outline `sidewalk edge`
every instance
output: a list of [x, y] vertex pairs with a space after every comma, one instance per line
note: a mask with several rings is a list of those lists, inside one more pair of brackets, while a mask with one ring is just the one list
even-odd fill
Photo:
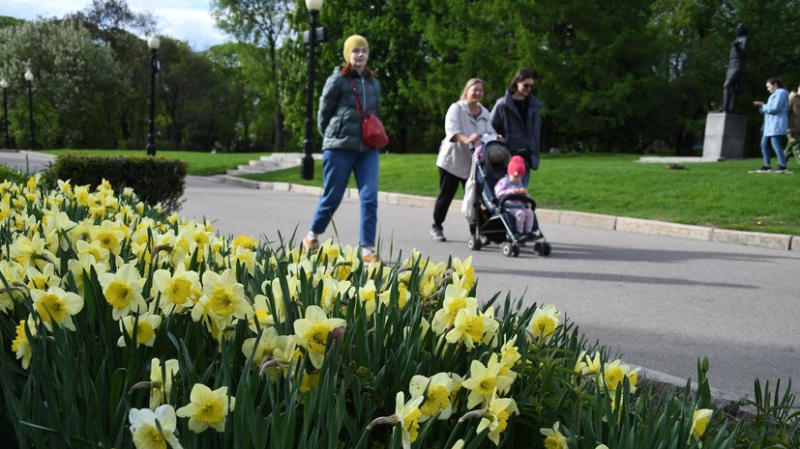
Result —
[[[572, 211], [564, 211], [545, 209], [537, 209], [537, 216], [540, 222], [644, 234], [742, 245], [789, 251], [800, 251], [800, 236], [731, 230], [700, 226], [626, 217], [621, 217]], [[228, 175], [217, 177], [221, 182], [253, 189], [289, 191], [302, 194], [319, 196], [322, 188], [289, 183], [251, 181], [246, 179]], [[413, 207], [432, 207], [434, 198], [422, 196], [401, 194], [381, 191], [378, 195], [380, 202]], [[461, 201], [455, 199], [449, 209], [460, 211]], [[349, 196], [353, 198], [357, 198], [357, 191]]]

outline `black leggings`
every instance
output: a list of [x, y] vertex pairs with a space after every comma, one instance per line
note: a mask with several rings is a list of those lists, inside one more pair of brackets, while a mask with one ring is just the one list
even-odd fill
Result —
[[[435, 203], [433, 215], [433, 227], [441, 229], [450, 206], [460, 185], [465, 188], [466, 180], [458, 177], [439, 167], [440, 183], [440, 192]], [[474, 223], [469, 225], [470, 233], [474, 233], [475, 229]]]

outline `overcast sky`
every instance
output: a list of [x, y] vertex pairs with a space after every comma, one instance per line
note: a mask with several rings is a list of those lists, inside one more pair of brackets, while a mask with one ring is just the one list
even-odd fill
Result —
[[[215, 28], [213, 19], [210, 14], [210, 0], [127, 0], [128, 7], [135, 12], [152, 12], [157, 22], [158, 34], [168, 36], [189, 42], [194, 50], [206, 50], [209, 46], [232, 40], [223, 32]], [[61, 18], [67, 14], [83, 10], [92, 4], [92, 0], [0, 0], [0, 16], [9, 16], [22, 19], [32, 20], [40, 16]]]

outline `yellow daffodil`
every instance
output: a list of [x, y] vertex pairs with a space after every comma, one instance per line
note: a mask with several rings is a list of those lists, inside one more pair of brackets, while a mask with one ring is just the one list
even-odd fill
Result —
[[699, 442], [700, 438], [705, 434], [708, 424], [713, 413], [712, 409], [698, 409], [694, 411], [692, 424], [691, 435], [690, 439], [693, 438], [698, 441], [698, 446], [702, 447], [702, 443]]
[[453, 407], [450, 398], [454, 383], [448, 373], [439, 373], [429, 378], [421, 375], [416, 375], [412, 377], [409, 387], [409, 392], [412, 399], [422, 396], [424, 396], [424, 400], [419, 407], [422, 415], [418, 421], [423, 422], [432, 417], [435, 417], [440, 420], [445, 420], [449, 418], [453, 411]]
[[446, 287], [442, 308], [437, 310], [431, 323], [432, 329], [437, 335], [441, 335], [449, 328], [454, 325], [458, 312], [463, 309], [467, 309], [475, 315], [477, 311], [478, 302], [476, 298], [467, 296], [467, 291], [452, 284]]
[[297, 344], [305, 348], [314, 367], [318, 369], [322, 367], [329, 333], [334, 329], [338, 327], [342, 327], [346, 325], [345, 319], [335, 318], [328, 318], [322, 308], [318, 306], [308, 306], [305, 313], [305, 318], [296, 320], [294, 324], [295, 333], [294, 338]]
[[521, 356], [516, 345], [517, 336], [514, 336], [506, 341], [502, 346], [500, 350], [501, 357], [500, 358], [501, 364], [505, 367], [509, 369], [513, 368], [521, 358]]
[[463, 262], [458, 258], [453, 258], [453, 265], [454, 273], [458, 275], [461, 281], [461, 287], [469, 292], [475, 284], [475, 271], [472, 265], [472, 256], [468, 256]]
[[568, 449], [567, 440], [561, 433], [559, 430], [560, 423], [556, 422], [552, 429], [548, 428], [541, 428], [540, 430], [541, 434], [545, 436], [545, 440], [544, 447], [547, 449]]
[[[405, 308], [406, 305], [411, 298], [411, 295], [407, 288], [407, 285], [403, 283], [397, 283], [398, 301], [398, 307], [401, 309]], [[387, 306], [389, 305], [391, 301], [392, 289], [390, 288], [385, 291], [379, 294], [379, 302]]]
[[280, 336], [274, 327], [267, 328], [262, 328], [262, 332], [260, 336], [256, 338], [249, 338], [244, 341], [242, 345], [242, 352], [245, 357], [250, 357], [252, 353], [253, 357], [251, 364], [254, 368], [262, 364], [265, 358], [271, 357], [274, 350], [279, 347], [285, 346], [285, 340], [292, 338], [288, 336]]
[[341, 281], [349, 278], [352, 272], [356, 272], [361, 268], [360, 249], [357, 247], [353, 247], [348, 245], [341, 249], [340, 250], [340, 256], [336, 261], [333, 276]]
[[75, 327], [72, 317], [82, 310], [84, 305], [84, 301], [82, 297], [72, 292], [67, 292], [60, 288], [53, 286], [46, 290], [32, 289], [30, 293], [35, 308], [41, 320], [51, 332], [53, 322], [58, 325], [74, 331]]
[[476, 313], [472, 310], [468, 308], [463, 308], [457, 312], [453, 327], [446, 335], [446, 341], [452, 344], [463, 343], [470, 351], [476, 344], [491, 342], [499, 326], [492, 313]]
[[373, 421], [368, 427], [369, 430], [376, 425], [383, 424], [399, 425], [402, 433], [402, 445], [404, 449], [410, 449], [411, 443], [415, 442], [418, 436], [419, 428], [419, 419], [423, 416], [419, 408], [424, 398], [422, 396], [411, 399], [406, 403], [404, 399], [404, 392], [397, 392], [395, 413], [388, 417], [379, 418]]
[[90, 242], [79, 240], [75, 243], [78, 257], [88, 254], [92, 255], [97, 262], [105, 262], [109, 260], [110, 251], [102, 246], [100, 240], [94, 240]]
[[133, 438], [134, 445], [138, 449], [166, 449], [168, 444], [171, 449], [183, 449], [176, 436], [176, 425], [177, 423], [175, 409], [170, 405], [165, 404], [160, 406], [153, 411], [149, 409], [131, 409], [129, 413], [130, 428]]
[[104, 273], [99, 275], [98, 279], [103, 289], [103, 293], [106, 300], [112, 307], [112, 316], [114, 320], [118, 320], [132, 312], [137, 313], [142, 313], [147, 310], [147, 305], [142, 295], [142, 289], [147, 279], [141, 277], [135, 264], [132, 262], [121, 266], [116, 273]]
[[[162, 320], [160, 315], [143, 314], [136, 316], [130, 315], [122, 318], [120, 321], [120, 331], [127, 335], [128, 338], [133, 338], [135, 328], [136, 334], [136, 345], [144, 345], [152, 348], [155, 341], [157, 328], [161, 324]], [[126, 340], [124, 335], [119, 337], [117, 344], [120, 347], [126, 347]]]
[[209, 270], [204, 272], [202, 278], [203, 291], [209, 300], [208, 305], [213, 313], [221, 317], [227, 318], [232, 317], [243, 319], [254, 316], [254, 311], [251, 305], [246, 300], [244, 294], [244, 286], [236, 281], [235, 272], [230, 269], [226, 269], [221, 275]]
[[168, 400], [171, 391], [173, 378], [179, 372], [179, 363], [177, 359], [166, 360], [162, 371], [161, 361], [157, 358], [153, 358], [151, 362], [150, 381], [151, 385], [150, 394], [150, 408], [154, 410], [160, 405]]
[[125, 233], [118, 228], [115, 223], [109, 220], [104, 220], [96, 230], [93, 235], [94, 239], [98, 241], [103, 248], [116, 255], [119, 255], [123, 244], [125, 240]]
[[[12, 260], [0, 260], [0, 274], [10, 288], [15, 283], [23, 283], [25, 270], [22, 265]], [[0, 280], [0, 311], [8, 313], [14, 309], [14, 298], [17, 298], [17, 301], [22, 301], [23, 297], [22, 293], [14, 293], [14, 291], [6, 291], [6, 285]]]
[[591, 375], [595, 375], [600, 373], [602, 365], [600, 356], [600, 352], [596, 352], [593, 356], [587, 355], [585, 351], [582, 351], [578, 358], [575, 368], [576, 372], [584, 376]]
[[324, 278], [322, 281], [322, 293], [320, 302], [320, 306], [328, 313], [332, 312], [337, 296], [340, 300], [344, 300], [348, 299], [355, 294], [355, 289], [350, 281], [341, 281], [331, 278]]
[[249, 327], [253, 333], [257, 333], [259, 328], [268, 328], [274, 325], [275, 321], [274, 317], [271, 313], [267, 296], [258, 293], [253, 300], [254, 316], [249, 321]]
[[472, 360], [470, 370], [470, 377], [462, 383], [463, 387], [471, 391], [468, 397], [467, 409], [471, 409], [490, 400], [495, 390], [503, 391], [507, 391], [513, 381], [509, 376], [500, 376], [500, 371], [502, 366], [497, 360], [497, 355], [493, 354], [486, 366], [478, 360]]
[[30, 332], [31, 336], [36, 336], [38, 332], [35, 321], [30, 317], [27, 321], [21, 320], [16, 327], [16, 335], [14, 340], [13, 340], [11, 349], [15, 354], [17, 359], [22, 359], [22, 369], [28, 369], [32, 355], [31, 345], [27, 337], [26, 329]]
[[477, 429], [479, 434], [485, 430], [489, 430], [488, 437], [495, 445], [499, 445], [499, 435], [506, 429], [508, 419], [512, 413], [520, 414], [514, 400], [510, 398], [498, 398], [495, 390], [487, 406], [487, 410], [483, 415]]
[[621, 361], [618, 359], [610, 363], [606, 363], [603, 372], [603, 377], [601, 387], [612, 392], [616, 391], [622, 384], [624, 379], [627, 378], [629, 382], [630, 392], [635, 394], [638, 377], [639, 367], [631, 371], [630, 366], [621, 364]]
[[97, 262], [92, 254], [85, 254], [76, 259], [72, 259], [68, 260], [68, 265], [69, 273], [66, 277], [71, 275], [74, 280], [77, 290], [80, 294], [84, 295], [84, 275], [89, 276], [93, 268], [98, 276], [107, 272], [107, 266], [103, 263]]
[[376, 309], [376, 289], [374, 281], [372, 279], [368, 279], [364, 286], [356, 288], [356, 294], [364, 308], [368, 319], [372, 317]]
[[465, 444], [463, 439], [458, 439], [454, 444], [451, 449], [463, 449], [464, 445]]
[[159, 306], [164, 313], [168, 315], [174, 312], [179, 313], [191, 307], [202, 293], [199, 274], [193, 271], [187, 271], [183, 265], [178, 265], [173, 273], [165, 269], [156, 270], [153, 274], [153, 279], [150, 295], [159, 298]]
[[228, 397], [228, 387], [224, 386], [213, 391], [205, 385], [197, 383], [193, 387], [190, 394], [190, 404], [178, 409], [176, 413], [178, 417], [189, 418], [189, 429], [196, 433], [201, 433], [210, 427], [219, 432], [224, 432], [226, 420], [229, 410], [233, 411], [235, 404], [235, 400], [234, 396]]
[[234, 259], [234, 266], [238, 271], [241, 265], [244, 272], [253, 272], [256, 266], [256, 253], [251, 249], [243, 247], [235, 248], [233, 255]]
[[327, 263], [334, 263], [338, 260], [341, 253], [341, 249], [339, 244], [334, 243], [333, 238], [328, 238], [325, 242], [321, 244], [316, 256], [319, 261], [327, 261]]
[[239, 235], [233, 240], [232, 244], [234, 248], [239, 248], [239, 247], [253, 250], [258, 247], [258, 243], [250, 236], [243, 235]]
[[46, 290], [52, 286], [60, 287], [60, 279], [55, 272], [55, 268], [53, 264], [46, 264], [40, 271], [37, 267], [33, 266], [28, 267], [26, 274], [29, 288], [34, 289]]
[[560, 313], [553, 305], [548, 305], [542, 308], [537, 308], [528, 326], [528, 330], [538, 341], [547, 342], [552, 337], [556, 329], [561, 325], [558, 317]]

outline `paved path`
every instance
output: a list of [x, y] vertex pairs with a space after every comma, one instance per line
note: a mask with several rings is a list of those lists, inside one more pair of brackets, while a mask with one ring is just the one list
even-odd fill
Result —
[[[795, 379], [795, 392], [800, 393], [800, 311], [800, 256], [797, 252], [551, 224], [541, 225], [554, 250], [550, 257], [539, 258], [526, 251], [518, 258], [505, 258], [495, 244], [476, 253], [466, 249], [467, 226], [459, 214], [451, 212], [445, 225], [446, 243], [433, 242], [428, 235], [431, 209], [383, 204], [379, 206], [379, 233], [383, 240], [382, 258], [388, 258], [390, 244], [405, 257], [416, 247], [436, 261], [446, 261], [449, 254], [462, 259], [472, 255], [479, 282], [479, 299], [487, 299], [497, 292], [510, 293], [514, 298], [524, 295], [527, 302], [552, 303], [578, 325], [591, 342], [595, 340], [621, 353], [626, 362], [682, 378], [696, 378], [696, 359], [709, 356], [712, 387], [738, 396], [750, 395], [754, 379]], [[279, 231], [286, 239], [296, 230], [301, 237], [307, 231], [317, 200], [316, 196], [270, 190], [257, 190], [223, 184], [211, 178], [188, 177], [182, 217], [211, 220], [222, 234], [247, 234], [277, 242]], [[358, 242], [358, 201], [346, 199], [334, 218], [342, 243]]]
[[[711, 386], [737, 396], [752, 395], [753, 380], [795, 379], [794, 393], [800, 393], [800, 252], [780, 250], [544, 223], [542, 227], [554, 250], [550, 258], [539, 258], [526, 251], [518, 258], [505, 258], [495, 245], [473, 253], [466, 248], [467, 226], [458, 213], [451, 212], [445, 225], [446, 243], [433, 242], [428, 236], [431, 209], [383, 204], [379, 208], [379, 232], [384, 241], [383, 258], [388, 258], [390, 244], [405, 257], [416, 247], [436, 261], [444, 261], [450, 255], [464, 259], [472, 254], [479, 282], [479, 299], [487, 299], [497, 292], [509, 293], [514, 298], [524, 295], [526, 302], [553, 303], [574, 321], [589, 338], [620, 352], [627, 362], [681, 378], [696, 378], [696, 362], [699, 357], [709, 357]], [[276, 241], [280, 232], [287, 238], [296, 228], [300, 236], [306, 232], [317, 200], [316, 196], [270, 190], [254, 190], [220, 183], [216, 178], [187, 177], [186, 201], [180, 214], [188, 218], [209, 218], [222, 234], [244, 234]], [[335, 216], [341, 242], [353, 244], [358, 241], [358, 202], [346, 199]], [[25, 153], [0, 153], [0, 162], [25, 169]], [[26, 155], [34, 167], [46, 165], [46, 156]]]

